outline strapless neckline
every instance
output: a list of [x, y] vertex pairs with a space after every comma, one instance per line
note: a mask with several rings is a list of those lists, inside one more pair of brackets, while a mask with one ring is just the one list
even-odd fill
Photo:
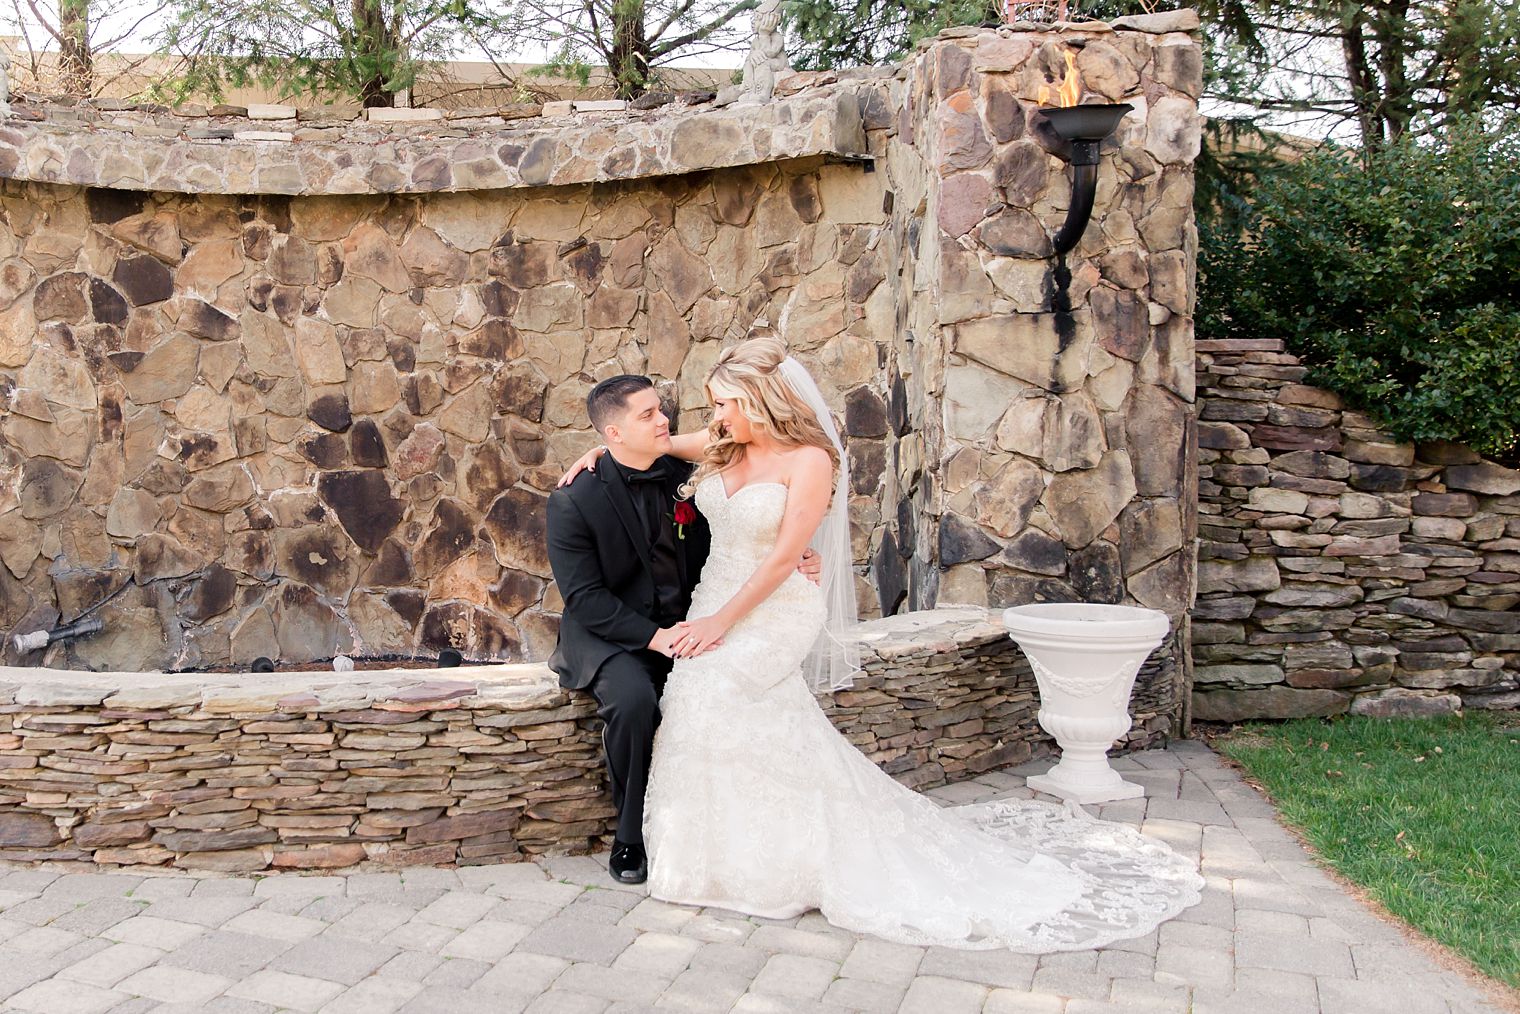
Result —
[[719, 488], [722, 492], [724, 501], [730, 501], [746, 490], [758, 487], [779, 487], [785, 489], [789, 488], [785, 483], [770, 481], [754, 481], [747, 483], [734, 492], [730, 494], [723, 480], [721, 473], [714, 473], [708, 480], [716, 480]]

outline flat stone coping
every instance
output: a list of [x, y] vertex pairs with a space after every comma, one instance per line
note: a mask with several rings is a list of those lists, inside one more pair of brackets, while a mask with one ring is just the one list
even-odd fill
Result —
[[[652, 109], [619, 101], [579, 99], [467, 109], [359, 109], [353, 106], [305, 108], [276, 104], [172, 107], [99, 97], [74, 104], [15, 96], [10, 113], [0, 115], [0, 179], [90, 187], [196, 194], [275, 195], [346, 195], [483, 191], [610, 182], [821, 156], [855, 160], [872, 158], [865, 131], [890, 126], [898, 112], [888, 95], [903, 67], [865, 67], [783, 74], [772, 100], [715, 102], [710, 93], [683, 93]], [[1085, 37], [1130, 33], [1158, 35], [1195, 32], [1200, 24], [1195, 11], [1180, 10], [1101, 21], [962, 26], [919, 41], [918, 48], [966, 37], [1006, 38], [1023, 33]]]
[[[139, 710], [191, 707], [210, 713], [237, 714], [316, 712], [363, 709], [425, 712], [462, 708], [488, 708], [509, 711], [529, 711], [562, 707], [572, 700], [545, 663], [465, 666], [446, 669], [387, 669], [258, 673], [194, 672], [97, 672], [9, 666], [0, 667], [0, 705], [39, 707], [98, 707]], [[913, 612], [860, 624], [856, 629], [865, 673], [890, 675], [893, 663], [986, 643], [1008, 636], [988, 609], [966, 606]]]
[[870, 104], [879, 118], [889, 114], [874, 80], [852, 79], [813, 86], [767, 102], [721, 106], [673, 104], [651, 110], [615, 109], [563, 116], [539, 116], [518, 120], [490, 114], [471, 119], [358, 119], [315, 126], [299, 119], [293, 107], [287, 120], [234, 116], [189, 118], [168, 112], [123, 111], [111, 118], [67, 107], [41, 106], [0, 119], [0, 178], [79, 186], [183, 193], [335, 195], [480, 191], [593, 183], [652, 177], [810, 157], [869, 158], [863, 111]]

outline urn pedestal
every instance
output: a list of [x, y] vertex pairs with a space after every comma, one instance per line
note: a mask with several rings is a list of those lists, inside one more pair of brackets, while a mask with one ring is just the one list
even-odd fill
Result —
[[1132, 727], [1128, 707], [1134, 681], [1142, 663], [1164, 638], [1170, 626], [1166, 614], [1155, 610], [1124, 606], [1082, 603], [1044, 603], [1009, 608], [1002, 614], [1005, 625], [1030, 662], [1040, 692], [1039, 724], [1056, 739], [1062, 753], [1058, 764], [1045, 774], [1027, 779], [1030, 788], [1083, 804], [1143, 796], [1144, 786], [1125, 781], [1108, 763], [1107, 750]]

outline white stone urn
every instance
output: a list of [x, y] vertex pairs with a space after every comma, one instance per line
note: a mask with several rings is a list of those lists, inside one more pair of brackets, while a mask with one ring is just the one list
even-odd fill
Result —
[[1107, 750], [1132, 727], [1128, 707], [1133, 684], [1142, 663], [1161, 642], [1170, 627], [1167, 615], [1157, 610], [1125, 606], [1085, 603], [1043, 603], [1008, 608], [1002, 616], [1011, 636], [1029, 659], [1040, 693], [1039, 724], [1055, 738], [1061, 750], [1060, 762], [1046, 774], [1029, 778], [1027, 784], [1033, 789], [1084, 804], [1143, 796], [1144, 786], [1125, 781], [1108, 763]]

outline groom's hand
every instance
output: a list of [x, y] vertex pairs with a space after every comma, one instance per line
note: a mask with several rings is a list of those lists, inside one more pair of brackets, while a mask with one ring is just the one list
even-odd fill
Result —
[[820, 584], [821, 580], [822, 558], [813, 548], [809, 547], [805, 551], [799, 564], [798, 571], [815, 585]]
[[685, 635], [687, 624], [683, 622], [669, 628], [658, 629], [648, 645], [649, 649], [671, 658], [676, 657], [676, 642]]

